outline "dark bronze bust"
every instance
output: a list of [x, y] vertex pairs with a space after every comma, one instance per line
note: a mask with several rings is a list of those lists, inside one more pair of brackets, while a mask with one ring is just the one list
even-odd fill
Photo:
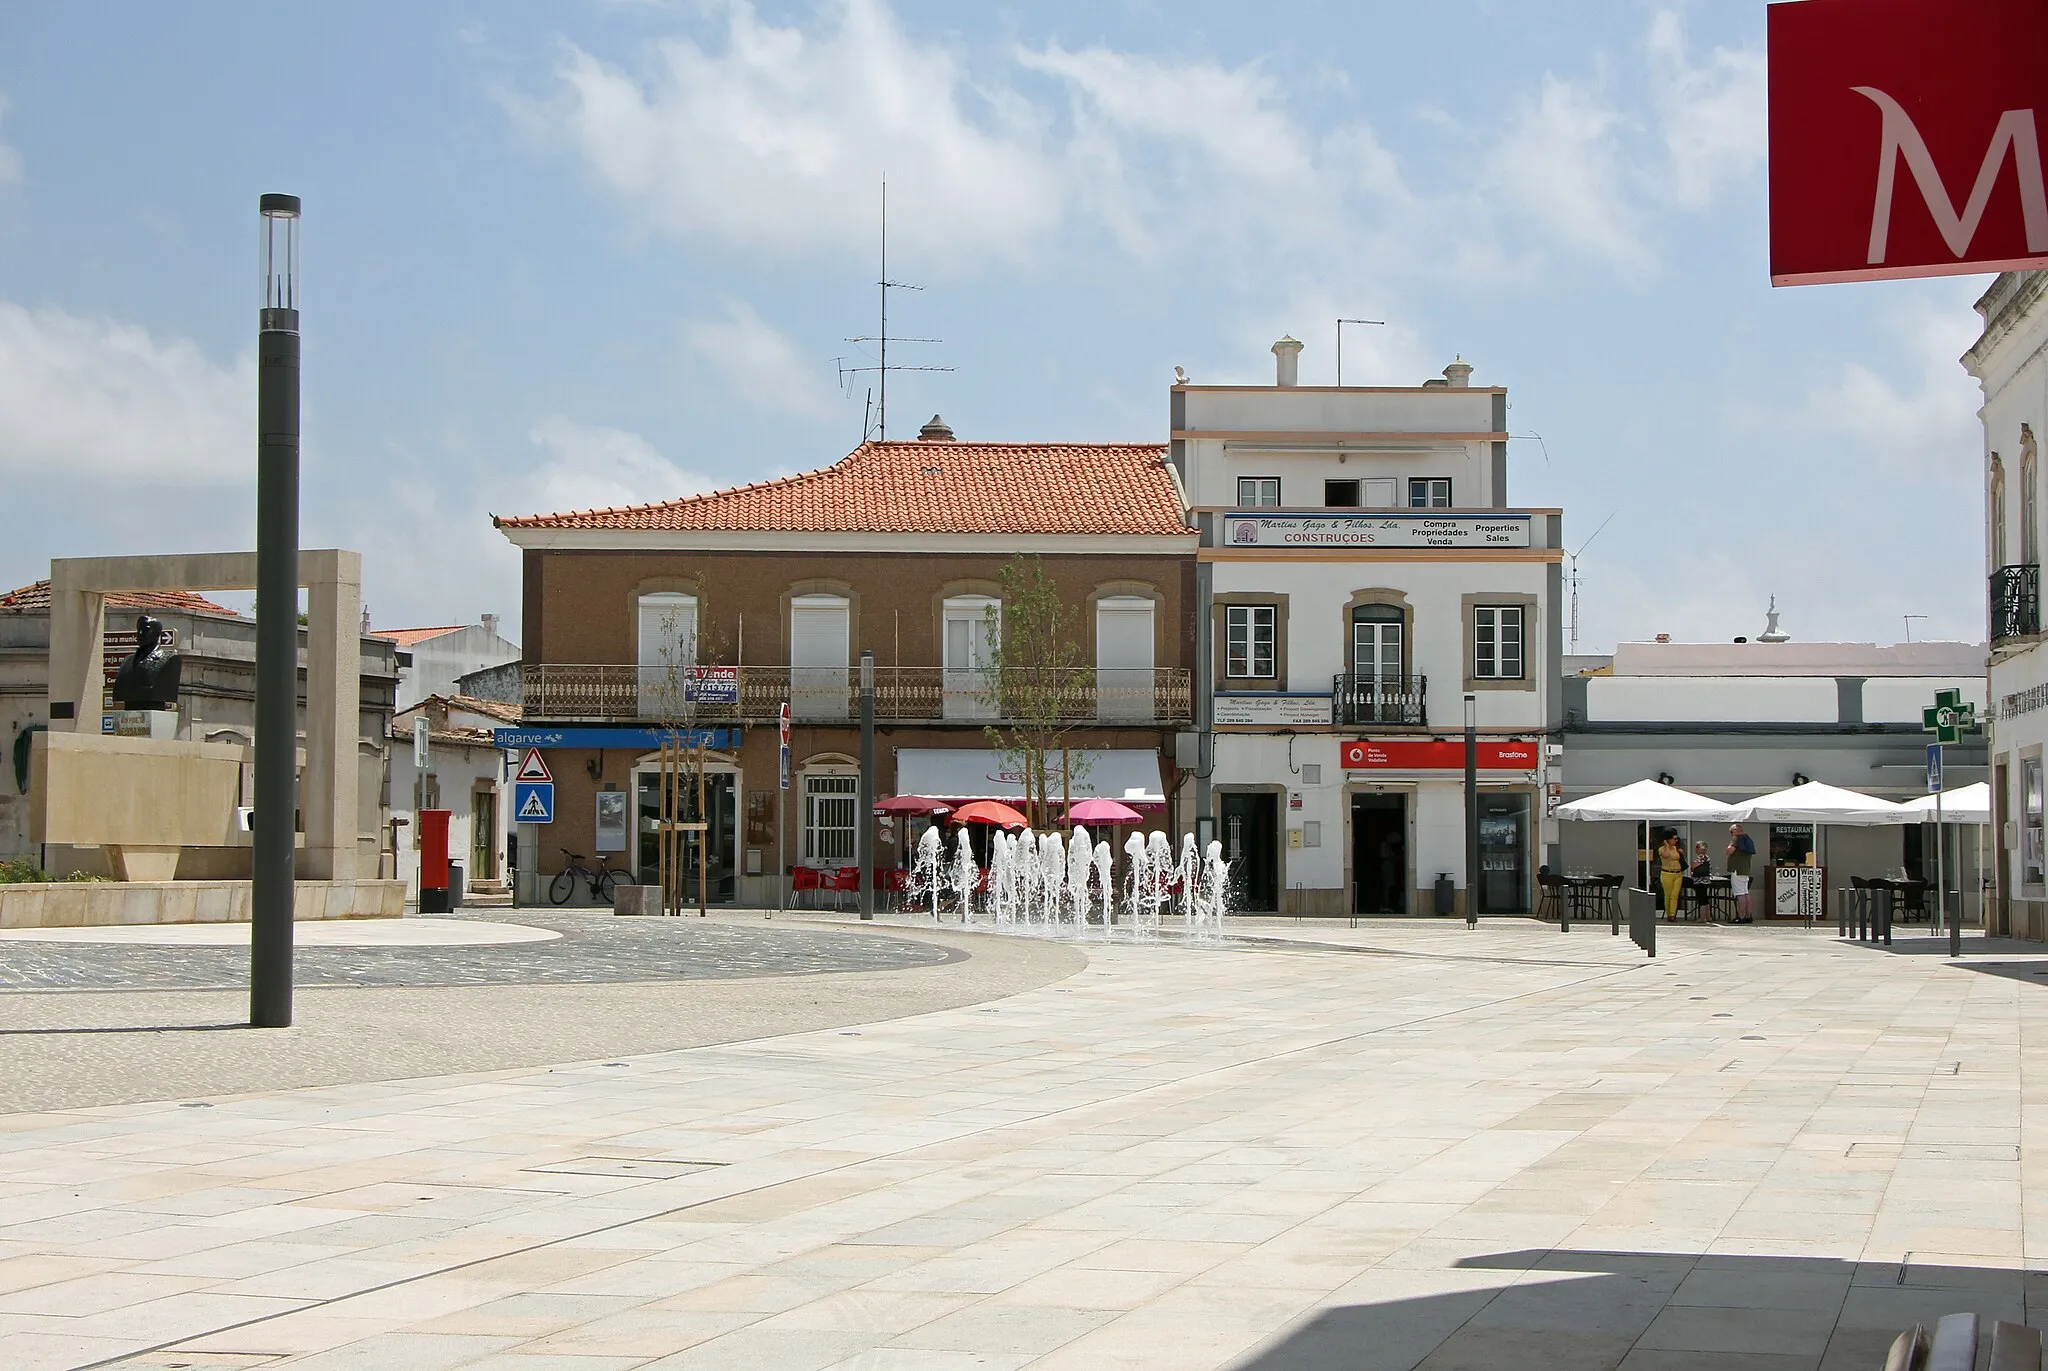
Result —
[[115, 703], [124, 708], [142, 710], [165, 710], [177, 705], [183, 659], [164, 644], [165, 631], [161, 621], [144, 614], [137, 619], [135, 652], [121, 664], [114, 680], [112, 694]]

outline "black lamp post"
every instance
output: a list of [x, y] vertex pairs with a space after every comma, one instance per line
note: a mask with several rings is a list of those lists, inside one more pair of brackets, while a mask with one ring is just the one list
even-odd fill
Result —
[[257, 546], [257, 625], [250, 1022], [255, 1027], [288, 1027], [292, 1021], [296, 799], [300, 390], [299, 275], [299, 197], [266, 193], [259, 201], [262, 229], [260, 254], [264, 296], [259, 316]]
[[1467, 917], [1468, 927], [1477, 927], [1479, 898], [1482, 881], [1479, 865], [1479, 822], [1477, 788], [1476, 695], [1467, 693], [1464, 697], [1465, 747], [1464, 781]]
[[871, 920], [874, 916], [875, 896], [873, 876], [874, 818], [875, 790], [874, 778], [875, 756], [875, 666], [873, 652], [865, 649], [860, 655], [859, 678], [860, 712], [860, 752], [859, 821], [857, 831], [856, 859], [859, 863], [860, 919]]

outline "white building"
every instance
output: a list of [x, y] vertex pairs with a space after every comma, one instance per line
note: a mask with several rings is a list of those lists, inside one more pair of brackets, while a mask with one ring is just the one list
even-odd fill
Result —
[[2002, 273], [1975, 307], [1985, 322], [1980, 339], [1961, 360], [1982, 387], [1986, 505], [1986, 561], [1990, 608], [1989, 725], [1997, 888], [1991, 911], [1991, 929], [2034, 939], [2048, 938], [2048, 854], [2044, 854], [2043, 748], [2048, 741], [2048, 652], [2043, 645], [2039, 591], [2043, 525], [2039, 444], [2048, 415], [2048, 272]]
[[1557, 725], [1562, 593], [1561, 512], [1507, 507], [1506, 390], [1470, 386], [1471, 366], [1455, 361], [1441, 378], [1416, 387], [1307, 387], [1296, 384], [1299, 342], [1277, 342], [1275, 386], [1175, 386], [1171, 394], [1173, 459], [1203, 535], [1196, 578], [1201, 605], [1198, 697], [1207, 712], [1195, 812], [1210, 816], [1238, 871], [1244, 908], [1319, 915], [1435, 912], [1437, 878], [1447, 875], [1462, 914], [1467, 880], [1463, 735], [1470, 696], [1480, 739], [1481, 913], [1522, 913], [1532, 908], [1533, 876], [1556, 832], [1542, 802], [1551, 763], [1544, 736]]
[[450, 696], [460, 693], [460, 677], [487, 669], [518, 663], [522, 652], [519, 645], [501, 636], [499, 615], [485, 613], [476, 624], [418, 628], [367, 630], [376, 636], [392, 640], [410, 660], [408, 665], [403, 659], [397, 708], [408, 709], [433, 695]]
[[[391, 818], [405, 820], [394, 832], [387, 830], [379, 869], [407, 882], [407, 899], [416, 902], [419, 894], [418, 808], [450, 810], [449, 860], [463, 867], [465, 890], [491, 892], [506, 889], [506, 753], [495, 745], [492, 730], [519, 723], [518, 707], [463, 697], [433, 696], [393, 716], [388, 779]], [[422, 773], [416, 766], [413, 741], [416, 720], [424, 714], [429, 724], [428, 768]]]

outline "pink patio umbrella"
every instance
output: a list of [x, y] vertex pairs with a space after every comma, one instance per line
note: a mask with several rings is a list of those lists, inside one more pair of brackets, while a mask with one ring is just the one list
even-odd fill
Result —
[[1143, 816], [1129, 807], [1115, 800], [1096, 798], [1073, 803], [1069, 808], [1069, 822], [1075, 824], [1102, 825], [1123, 825], [1143, 822]]

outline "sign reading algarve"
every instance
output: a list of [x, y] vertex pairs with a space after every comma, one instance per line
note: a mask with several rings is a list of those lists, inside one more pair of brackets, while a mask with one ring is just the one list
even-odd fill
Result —
[[1777, 285], [1988, 272], [2048, 266], [2048, 177], [2044, 177], [2039, 121], [2048, 111], [2048, 5], [2039, 0], [1804, 0], [1768, 6], [1771, 279]]
[[1225, 515], [1224, 543], [1228, 547], [1274, 549], [1352, 548], [1381, 546], [1396, 548], [1526, 548], [1531, 546], [1531, 518], [1526, 515], [1447, 516], [1388, 511], [1354, 513]]

